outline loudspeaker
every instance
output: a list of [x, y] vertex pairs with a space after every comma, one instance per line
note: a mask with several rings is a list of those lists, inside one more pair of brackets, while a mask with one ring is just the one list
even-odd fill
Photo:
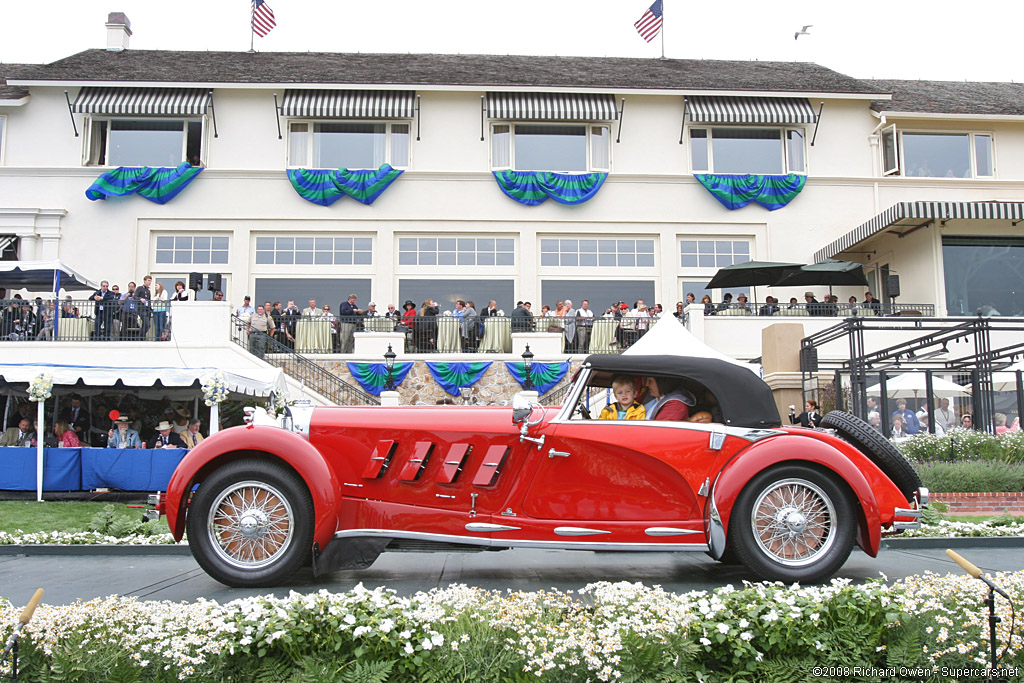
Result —
[[188, 280], [188, 289], [194, 291], [202, 289], [203, 279], [203, 274], [198, 272], [190, 272]]
[[221, 290], [222, 286], [222, 275], [218, 273], [208, 274], [208, 282], [207, 286], [208, 290], [215, 292]]
[[898, 275], [887, 275], [887, 289], [889, 297], [895, 298], [900, 296], [900, 281]]
[[803, 347], [800, 351], [800, 368], [802, 372], [818, 372], [818, 353], [816, 347]]

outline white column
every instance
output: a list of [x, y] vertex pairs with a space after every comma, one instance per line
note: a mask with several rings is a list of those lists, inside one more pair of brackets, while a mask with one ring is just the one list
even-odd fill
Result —
[[36, 471], [37, 477], [37, 501], [43, 501], [43, 495], [44, 449], [44, 440], [43, 436], [44, 430], [44, 401], [37, 401], [37, 441], [36, 445], [37, 455]]

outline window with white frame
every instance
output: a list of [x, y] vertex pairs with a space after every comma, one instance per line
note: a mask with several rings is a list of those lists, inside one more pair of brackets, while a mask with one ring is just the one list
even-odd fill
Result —
[[751, 246], [749, 240], [711, 239], [681, 239], [680, 247], [681, 266], [685, 268], [720, 268], [750, 261]]
[[707, 127], [691, 127], [689, 136], [691, 149], [691, 170], [696, 173], [704, 172], [728, 174], [743, 174], [748, 173], [771, 174], [805, 173], [805, 132], [803, 128]]
[[902, 130], [893, 125], [882, 131], [881, 148], [884, 175], [902, 175], [907, 177], [958, 178], [982, 178], [994, 176], [993, 134], [985, 132], [942, 132]]
[[410, 145], [410, 124], [405, 122], [321, 121], [291, 121], [289, 125], [288, 167], [327, 169], [337, 168], [354, 169], [376, 169], [386, 163], [396, 168], [405, 168], [409, 167]]
[[580, 123], [492, 123], [491, 130], [492, 154], [492, 167], [496, 169], [511, 169], [519, 171], [544, 171], [569, 172], [607, 171], [610, 167], [610, 126]]
[[576, 238], [541, 238], [540, 243], [541, 247], [541, 266], [556, 267], [654, 267], [654, 239], [612, 239]]
[[261, 265], [372, 265], [372, 238], [357, 236], [257, 236], [256, 241], [256, 264]]
[[116, 117], [112, 118], [92, 118], [88, 125], [87, 148], [85, 157], [86, 165], [175, 167], [187, 160], [198, 164], [203, 156], [203, 125], [201, 119], [166, 119], [144, 118], [136, 119]]
[[228, 264], [229, 244], [229, 236], [191, 235], [158, 235], [156, 239], [156, 249], [155, 260], [156, 264]]
[[515, 266], [515, 238], [475, 237], [460, 237], [398, 237], [398, 265], [403, 266]]

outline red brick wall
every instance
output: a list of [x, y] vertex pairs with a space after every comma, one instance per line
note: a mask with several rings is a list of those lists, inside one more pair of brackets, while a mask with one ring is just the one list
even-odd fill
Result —
[[949, 506], [949, 514], [974, 515], [998, 515], [1006, 511], [1013, 515], [1024, 515], [1024, 492], [986, 492], [982, 493], [938, 492], [931, 492], [931, 500], [942, 502]]

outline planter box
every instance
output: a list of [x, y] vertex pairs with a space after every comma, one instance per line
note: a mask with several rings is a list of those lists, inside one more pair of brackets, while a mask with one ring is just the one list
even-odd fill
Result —
[[972, 493], [950, 492], [931, 492], [931, 500], [946, 503], [949, 507], [949, 514], [972, 515], [996, 515], [1008, 512], [1013, 515], [1024, 515], [1024, 492], [990, 492]]

